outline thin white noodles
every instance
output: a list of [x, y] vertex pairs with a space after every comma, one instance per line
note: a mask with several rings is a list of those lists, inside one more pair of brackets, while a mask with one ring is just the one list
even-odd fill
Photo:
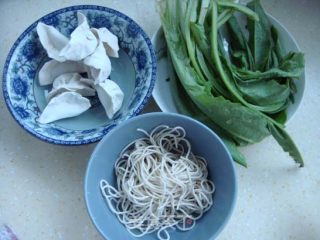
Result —
[[209, 210], [213, 203], [212, 196], [215, 189], [214, 183], [208, 179], [207, 163], [204, 158], [192, 154], [190, 142], [186, 138], [186, 131], [181, 127], [170, 128], [169, 126], [161, 125], [152, 130], [150, 134], [141, 129], [137, 130], [143, 133], [145, 137], [138, 139], [127, 145], [121, 153], [115, 164], [115, 171], [118, 189], [113, 188], [106, 180], [101, 180], [100, 187], [103, 195], [110, 209], [126, 227], [133, 236], [138, 237], [157, 231], [157, 235], [160, 240], [167, 240], [171, 238], [167, 229], [176, 228], [183, 231], [191, 230], [196, 225], [195, 221], [202, 217], [205, 212]]

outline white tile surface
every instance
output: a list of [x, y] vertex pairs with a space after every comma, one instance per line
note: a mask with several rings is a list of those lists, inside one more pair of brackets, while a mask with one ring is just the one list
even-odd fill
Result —
[[[263, 0], [264, 7], [283, 24], [293, 34], [306, 56], [306, 70], [307, 88], [302, 107], [287, 127], [299, 147], [305, 159], [306, 167], [298, 170], [271, 137], [256, 145], [243, 149], [249, 163], [249, 169], [237, 167], [239, 182], [238, 200], [235, 211], [229, 223], [218, 239], [223, 240], [240, 240], [244, 239], [275, 240], [315, 240], [320, 239], [320, 162], [319, 146], [320, 130], [319, 124], [320, 112], [320, 83], [319, 79], [320, 69], [320, 0], [291, 0], [271, 1]], [[88, 158], [95, 145], [76, 147], [66, 147], [50, 145], [40, 141], [29, 135], [16, 124], [5, 107], [1, 90], [0, 103], [0, 220], [10, 225], [22, 240], [61, 239], [65, 240], [82, 239], [101, 239], [91, 222], [86, 211], [83, 195], [83, 178]], [[85, 0], [65, 0], [55, 1], [33, 0], [0, 0], [0, 13], [0, 63], [1, 69], [12, 44], [22, 31], [36, 19], [54, 10], [71, 5], [84, 4], [94, 4], [106, 6], [122, 11], [140, 24], [150, 36], [159, 27], [160, 22], [152, 0]], [[147, 111], [156, 110], [152, 102]]]

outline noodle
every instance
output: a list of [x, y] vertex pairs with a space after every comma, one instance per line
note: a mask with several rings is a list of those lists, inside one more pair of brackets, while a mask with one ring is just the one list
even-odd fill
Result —
[[138, 237], [157, 231], [157, 235], [160, 240], [165, 240], [170, 239], [168, 229], [178, 229], [182, 231], [186, 231], [191, 229], [195, 226], [196, 222], [212, 205], [212, 197], [215, 187], [212, 181], [208, 180], [208, 173], [205, 159], [192, 153], [190, 142], [185, 138], [186, 134], [185, 130], [180, 126], [172, 128], [164, 125], [160, 125], [152, 130], [150, 134], [143, 130], [137, 129], [146, 136], [134, 141], [125, 147], [121, 153], [115, 164], [115, 170], [117, 185], [117, 190], [105, 180], [100, 180], [100, 187], [103, 195], [110, 209], [133, 236]]

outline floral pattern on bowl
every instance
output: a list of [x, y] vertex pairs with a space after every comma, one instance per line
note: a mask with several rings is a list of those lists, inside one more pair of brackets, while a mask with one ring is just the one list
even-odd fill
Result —
[[[81, 5], [66, 8], [53, 12], [39, 19], [24, 31], [14, 44], [10, 51], [5, 64], [3, 76], [3, 93], [7, 106], [15, 120], [27, 131], [40, 139], [51, 143], [67, 145], [80, 145], [95, 142], [99, 140], [115, 126], [124, 121], [140, 113], [150, 97], [153, 89], [156, 77], [156, 60], [153, 48], [150, 40], [144, 31], [131, 19], [125, 15], [115, 10], [104, 7], [92, 5]], [[75, 125], [70, 118], [68, 124], [56, 122], [49, 124], [39, 124], [37, 120], [43, 108], [44, 103], [40, 104], [40, 99], [37, 95], [44, 95], [44, 91], [37, 82], [37, 74], [43, 64], [49, 59], [39, 40], [36, 31], [36, 27], [39, 21], [53, 26], [68, 37], [77, 25], [76, 11], [80, 11], [86, 15], [90, 26], [97, 28], [106, 27], [118, 37], [120, 48], [124, 57], [128, 62], [126, 66], [131, 65], [131, 73], [125, 75], [126, 69], [121, 69], [122, 63], [117, 60], [123, 75], [121, 78], [127, 78], [131, 76], [133, 83], [132, 89], [126, 93], [126, 89], [124, 91], [127, 98], [127, 104], [116, 115], [113, 119], [94, 124], [90, 124], [90, 119], [94, 119], [95, 115], [98, 110], [94, 109], [86, 118], [81, 119], [81, 114], [77, 119]], [[92, 108], [101, 108], [100, 104], [93, 98]], [[78, 123], [82, 127], [77, 128]], [[122, 85], [126, 88], [126, 83]], [[97, 118], [102, 116], [97, 114]], [[68, 127], [74, 125], [76, 127]]]

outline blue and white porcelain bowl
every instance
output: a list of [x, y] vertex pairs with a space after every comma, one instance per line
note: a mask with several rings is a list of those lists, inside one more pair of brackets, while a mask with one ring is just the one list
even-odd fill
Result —
[[[25, 30], [14, 44], [6, 60], [3, 76], [3, 93], [7, 106], [15, 120], [27, 131], [40, 139], [51, 143], [67, 145], [80, 145], [98, 141], [116, 125], [138, 114], [150, 98], [156, 77], [156, 61], [154, 51], [150, 40], [145, 32], [141, 29], [137, 23], [125, 15], [115, 10], [104, 7], [91, 5], [79, 5], [58, 10], [47, 15], [38, 20]], [[118, 37], [120, 47], [119, 58], [111, 58], [112, 66], [111, 79], [117, 83], [125, 94], [124, 102], [122, 107], [112, 120], [108, 120], [103, 108], [97, 98], [91, 98], [92, 107], [86, 112], [77, 117], [57, 121], [50, 124], [41, 124], [36, 121], [47, 103], [45, 99], [45, 91], [51, 87], [40, 87], [38, 80], [38, 73], [45, 62], [49, 60], [46, 53], [39, 40], [36, 30], [39, 21], [53, 26], [68, 37], [77, 25], [76, 11], [81, 11], [87, 18], [90, 26], [95, 28], [106, 27]]]

